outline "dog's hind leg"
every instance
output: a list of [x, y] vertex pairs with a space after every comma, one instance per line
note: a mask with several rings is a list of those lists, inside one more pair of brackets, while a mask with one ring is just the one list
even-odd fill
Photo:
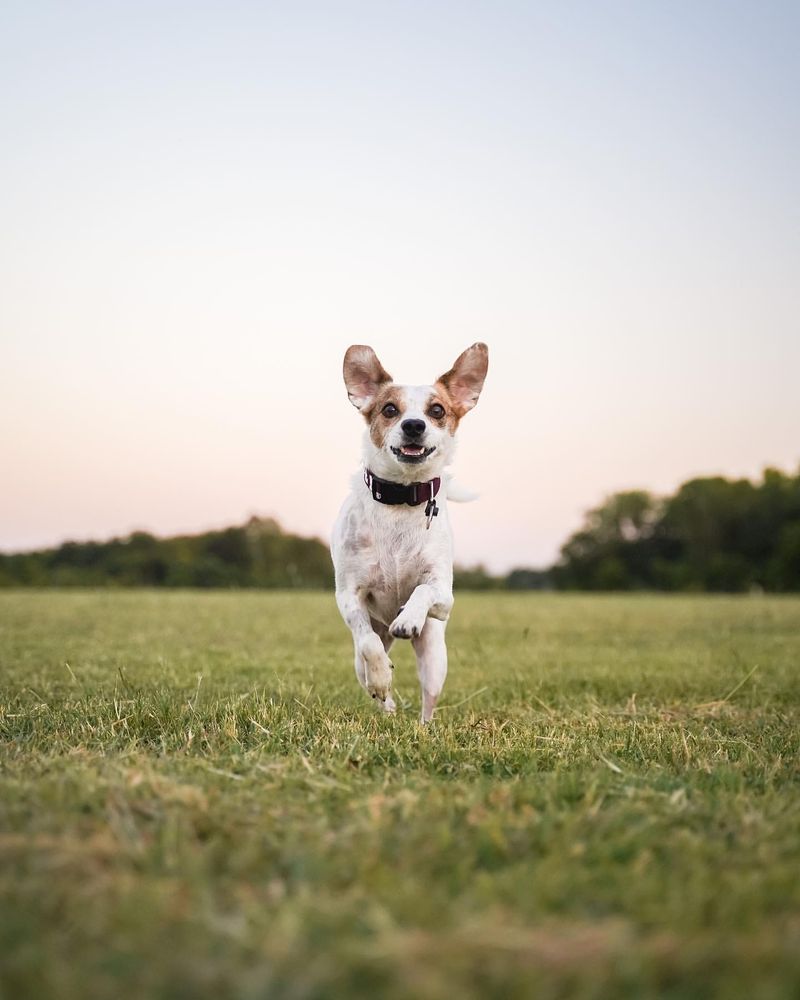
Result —
[[423, 724], [430, 722], [433, 716], [437, 701], [443, 687], [447, 671], [447, 652], [445, 640], [446, 622], [433, 618], [428, 618], [420, 635], [411, 640], [416, 655], [422, 698], [422, 707], [421, 720]]

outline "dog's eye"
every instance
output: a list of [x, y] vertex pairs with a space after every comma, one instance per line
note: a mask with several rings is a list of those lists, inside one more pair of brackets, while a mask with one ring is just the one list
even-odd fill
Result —
[[429, 414], [433, 419], [440, 419], [444, 417], [445, 413], [444, 407], [439, 404], [435, 404], [430, 407]]
[[399, 412], [398, 408], [392, 403], [387, 403], [382, 410], [383, 415], [390, 418], [397, 416]]

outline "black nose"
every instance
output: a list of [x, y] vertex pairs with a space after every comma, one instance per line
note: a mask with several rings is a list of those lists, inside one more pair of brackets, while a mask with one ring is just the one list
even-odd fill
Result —
[[408, 419], [402, 422], [401, 427], [403, 431], [408, 438], [418, 438], [423, 434], [426, 428], [425, 421], [420, 419]]

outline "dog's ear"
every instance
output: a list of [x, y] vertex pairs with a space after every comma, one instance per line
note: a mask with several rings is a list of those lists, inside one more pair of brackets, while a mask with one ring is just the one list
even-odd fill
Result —
[[351, 345], [346, 352], [343, 365], [343, 375], [349, 398], [352, 404], [361, 411], [368, 409], [382, 385], [391, 382], [392, 378], [383, 367], [372, 348], [365, 345]]
[[488, 370], [488, 346], [479, 342], [474, 344], [462, 353], [449, 371], [440, 377], [438, 381], [443, 385], [454, 404], [457, 416], [461, 417], [476, 405]]

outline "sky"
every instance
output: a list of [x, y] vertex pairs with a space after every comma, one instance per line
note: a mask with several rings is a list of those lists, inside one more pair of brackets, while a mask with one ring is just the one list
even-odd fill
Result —
[[774, 2], [318, 2], [6, 2], [0, 18], [0, 550], [19, 550], [76, 538], [104, 538], [142, 528], [162, 535], [240, 523], [252, 513], [276, 517], [287, 530], [326, 538], [359, 460], [363, 420], [347, 401], [340, 364], [349, 343], [369, 343], [398, 382], [429, 383], [476, 339], [489, 344], [490, 370], [479, 406], [462, 421], [455, 475], [482, 497], [452, 510], [458, 561], [497, 570], [550, 563], [587, 510], [613, 491], [639, 487], [665, 493], [694, 475], [757, 476], [767, 464], [795, 471], [800, 461], [800, 4]]

